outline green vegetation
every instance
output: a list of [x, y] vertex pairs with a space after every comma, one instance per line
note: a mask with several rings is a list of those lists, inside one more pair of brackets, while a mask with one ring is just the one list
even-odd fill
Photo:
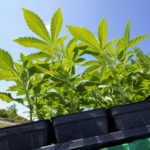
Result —
[[[86, 109], [90, 109], [103, 107], [107, 108], [111, 106], [118, 105], [140, 101], [145, 99], [150, 93], [149, 89], [150, 85], [150, 56], [143, 54], [142, 50], [134, 46], [138, 43], [150, 35], [144, 35], [130, 39], [130, 20], [127, 22], [123, 36], [108, 42], [107, 37], [108, 32], [106, 19], [104, 17], [101, 21], [97, 31], [97, 36], [95, 36], [87, 29], [81, 27], [67, 26], [70, 33], [73, 37], [66, 45], [64, 42], [68, 37], [68, 36], [59, 37], [63, 21], [63, 17], [61, 13], [60, 7], [53, 16], [51, 23], [51, 32], [49, 33], [40, 17], [33, 12], [25, 9], [23, 9], [25, 20], [28, 26], [39, 38], [29, 37], [23, 37], [13, 40], [17, 43], [28, 48], [34, 48], [38, 50], [37, 53], [33, 53], [27, 56], [20, 54], [20, 59], [18, 62], [14, 62], [12, 58], [8, 52], [4, 50], [0, 49], [0, 80], [14, 81], [16, 85], [9, 87], [8, 91], [17, 91], [17, 98], [13, 98], [10, 93], [0, 93], [0, 98], [4, 101], [10, 102], [13, 101], [20, 103], [29, 108], [30, 117], [30, 121], [32, 121], [34, 116], [38, 118], [38, 119], [51, 118], [52, 116], [83, 111]], [[77, 74], [77, 66], [85, 66], [86, 68], [83, 73]], [[84, 54], [92, 56], [93, 60], [87, 60]]]
[[[8, 110], [4, 109], [0, 109], [0, 117], [8, 119], [12, 119], [13, 120], [17, 123], [24, 123], [29, 121], [23, 117], [18, 115], [17, 112], [16, 105], [11, 105], [11, 106], [6, 109]], [[7, 126], [7, 123], [6, 124]]]
[[4, 123], [0, 122], [0, 128], [2, 128], [7, 127], [12, 125], [10, 124]]

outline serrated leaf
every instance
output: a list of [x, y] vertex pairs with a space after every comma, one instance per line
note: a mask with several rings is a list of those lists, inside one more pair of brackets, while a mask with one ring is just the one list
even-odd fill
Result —
[[10, 54], [6, 51], [2, 49], [0, 49], [0, 68], [4, 69], [5, 70], [10, 70], [8, 71], [13, 70], [14, 70], [14, 65], [13, 60]]
[[34, 60], [47, 58], [51, 58], [52, 56], [51, 57], [48, 53], [40, 52], [38, 53], [32, 53], [29, 55], [27, 57], [28, 60]]
[[29, 75], [30, 78], [33, 74], [38, 73], [43, 73], [41, 70], [34, 66], [32, 67], [31, 67], [28, 69]]
[[133, 47], [134, 50], [137, 57], [144, 57], [144, 54], [141, 49], [137, 47]]
[[65, 41], [68, 37], [69, 36], [64, 36], [60, 38], [55, 42], [55, 46], [57, 46]]
[[72, 39], [72, 41], [71, 39], [67, 45], [66, 49], [67, 59], [72, 60], [75, 52], [74, 51], [74, 50], [76, 46], [77, 40]]
[[102, 68], [101, 69], [99, 74], [101, 75], [99, 75], [100, 77], [101, 82], [106, 79], [107, 79], [110, 74], [110, 71], [109, 70], [106, 66]]
[[20, 96], [25, 95], [25, 92], [23, 91], [18, 91], [17, 94], [17, 96]]
[[101, 53], [88, 50], [85, 50], [82, 54], [82, 55], [86, 54], [90, 54], [90, 55], [94, 56], [101, 55], [99, 54]]
[[107, 47], [108, 50], [111, 58], [112, 56], [115, 60], [116, 58], [116, 56], [114, 48], [112, 46], [108, 46], [110, 47]]
[[135, 52], [137, 57], [141, 58], [142, 62], [143, 62], [148, 65], [149, 68], [150, 64], [150, 60], [146, 57], [145, 56], [141, 49], [137, 47], [133, 47], [133, 48]]
[[65, 82], [58, 82], [57, 84], [57, 82], [53, 85], [56, 87], [65, 87], [63, 86], [67, 83]]
[[116, 51], [118, 60], [121, 61], [125, 59], [125, 54], [127, 49], [126, 44], [125, 38], [123, 36], [118, 42], [116, 46]]
[[40, 69], [38, 70], [44, 73], [50, 72], [49, 71], [50, 69], [48, 64], [34, 64], [33, 68], [34, 67], [38, 69]]
[[19, 98], [15, 99], [12, 97], [10, 93], [6, 93], [0, 92], [0, 99], [3, 101], [5, 101], [9, 103], [9, 102], [16, 101], [20, 103], [23, 103], [23, 100]]
[[106, 62], [106, 58], [105, 60], [104, 56], [99, 54], [100, 55], [93, 55], [95, 59], [96, 58], [101, 64], [105, 64]]
[[29, 60], [29, 58], [25, 66], [26, 68], [30, 68], [34, 65], [32, 60]]
[[131, 55], [126, 59], [125, 64], [129, 62], [134, 55], [133, 53], [132, 55]]
[[11, 86], [6, 90], [9, 91], [16, 91], [20, 90], [21, 87], [14, 85], [15, 86]]
[[125, 32], [124, 31], [124, 36], [126, 44], [127, 46], [129, 41], [130, 35], [130, 19], [129, 19], [126, 25]]
[[26, 61], [26, 56], [22, 53], [20, 53], [20, 59], [22, 60], [18, 60], [24, 62]]
[[75, 84], [77, 85], [81, 80], [80, 75], [79, 73], [78, 75], [74, 76], [70, 81]]
[[3, 101], [9, 102], [8, 103], [13, 101], [12, 96], [11, 98], [11, 94], [7, 93], [0, 92], [0, 99]]
[[57, 39], [61, 29], [63, 21], [63, 18], [60, 7], [54, 14], [52, 19], [51, 26], [51, 37], [53, 42], [55, 42]]
[[53, 97], [62, 98], [62, 96], [58, 93], [54, 92], [50, 92], [45, 96], [43, 97], [46, 98], [52, 97], [55, 98]]
[[50, 69], [48, 64], [42, 64], [44, 65], [40, 64], [39, 66], [39, 64], [35, 66], [38, 70], [39, 68], [39, 72], [40, 71], [51, 76], [51, 79], [55, 81], [64, 81], [64, 80], [60, 78], [53, 75]]
[[92, 66], [91, 66], [88, 68], [83, 72], [83, 76], [85, 74], [91, 74], [96, 71], [100, 68], [102, 67], [99, 65], [94, 65]]
[[98, 36], [101, 48], [102, 49], [103, 49], [106, 43], [107, 37], [107, 23], [105, 19], [104, 17], [99, 25], [98, 30]]
[[31, 11], [27, 10], [23, 8], [24, 16], [25, 19], [28, 26], [32, 31], [43, 39], [48, 42], [51, 42], [51, 40], [48, 32], [42, 20], [38, 15]]
[[104, 50], [110, 47], [116, 43], [118, 41], [119, 37], [109, 42], [105, 45]]
[[137, 37], [129, 41], [128, 49], [129, 48], [133, 46], [141, 41], [149, 36], [150, 36], [150, 34], [146, 35], [145, 35]]
[[74, 50], [75, 53], [74, 58], [78, 56], [78, 57], [83, 55], [86, 54], [97, 55], [101, 54], [100, 53], [97, 49], [87, 45], [88, 44], [82, 43], [81, 42], [78, 46], [77, 44]]
[[75, 63], [81, 63], [87, 60], [84, 58], [79, 58], [75, 60]]
[[5, 70], [0, 70], [0, 80], [10, 81], [14, 81], [17, 80], [16, 76], [13, 75], [12, 72]]
[[65, 59], [65, 61], [64, 59], [62, 63], [63, 65], [64, 66], [70, 68], [72, 65], [72, 60]]
[[60, 43], [61, 50], [64, 56], [65, 56], [66, 51], [64, 43]]
[[16, 63], [15, 62], [15, 67], [19, 75], [21, 75], [24, 70], [24, 66], [20, 64]]
[[127, 54], [127, 56], [134, 55], [136, 53], [133, 51], [129, 51], [128, 49]]
[[86, 62], [83, 64], [81, 65], [83, 66], [87, 66], [100, 65], [101, 66], [102, 65], [99, 61], [93, 60]]
[[74, 37], [76, 39], [84, 42], [89, 45], [92, 45], [90, 46], [97, 48], [95, 49], [99, 49], [100, 48], [97, 40], [95, 37], [88, 29], [81, 27], [73, 26], [75, 27], [71, 26], [67, 26], [67, 27], [69, 31]]
[[34, 48], [42, 50], [46, 50], [45, 51], [48, 49], [52, 48], [53, 45], [52, 45], [41, 40], [37, 39], [33, 37], [21, 37], [19, 38], [14, 40], [14, 42], [15, 42], [25, 47]]

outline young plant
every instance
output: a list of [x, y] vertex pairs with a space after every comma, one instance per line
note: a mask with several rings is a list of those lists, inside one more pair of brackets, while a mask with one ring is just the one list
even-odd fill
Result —
[[[21, 37], [17, 39], [13, 40], [16, 42], [21, 45], [25, 47], [34, 48], [38, 49], [43, 53], [49, 54], [51, 56], [55, 58], [55, 54], [57, 54], [57, 46], [65, 40], [68, 36], [64, 36], [60, 38], [58, 38], [58, 36], [60, 32], [62, 26], [63, 20], [62, 14], [61, 13], [61, 9], [59, 8], [55, 13], [53, 16], [51, 24], [51, 35], [49, 34], [47, 29], [42, 20], [38, 15], [31, 11], [24, 9], [23, 8], [24, 16], [25, 20], [28, 26], [35, 34], [41, 38], [42, 39], [38, 39], [33, 37]], [[36, 54], [37, 59], [38, 58], [38, 54]], [[40, 54], [39, 57], [40, 59]]]
[[[98, 41], [97, 39], [90, 31], [86, 29], [81, 27], [77, 27], [67, 26], [69, 32], [73, 35], [75, 39], [79, 40], [86, 44], [88, 46], [87, 51], [87, 53], [91, 53], [98, 61], [88, 62], [91, 66], [87, 69], [85, 73], [89, 72], [93, 72], [101, 68], [100, 71], [104, 69], [105, 68], [109, 68], [109, 70], [113, 76], [117, 86], [117, 89], [121, 95], [124, 103], [129, 100], [129, 97], [126, 95], [125, 88], [122, 86], [120, 76], [119, 78], [117, 67], [119, 62], [120, 68], [121, 66], [120, 70], [122, 73], [122, 78], [124, 77], [125, 65], [132, 55], [129, 55], [130, 51], [127, 50], [150, 35], [146, 35], [140, 36], [130, 40], [130, 19], [127, 23], [123, 37], [122, 37], [117, 43], [118, 38], [114, 40], [107, 43], [107, 24], [105, 18], [103, 18], [98, 28]], [[114, 45], [117, 41], [116, 47], [114, 50], [113, 45], [113, 43]]]
[[[1, 49], [0, 50], [0, 61], [1, 59], [0, 68], [0, 74], [1, 72], [0, 80], [13, 81], [15, 82], [15, 85], [10, 87], [9, 88], [7, 91], [15, 91], [19, 92], [16, 94], [21, 95], [25, 95], [25, 98], [28, 104], [27, 105], [27, 106], [30, 110], [30, 121], [32, 121], [32, 110], [33, 108], [32, 103], [29, 98], [29, 86], [28, 82], [30, 77], [30, 75], [24, 67], [25, 66], [15, 63], [14, 62], [12, 58], [9, 53]], [[0, 93], [0, 98], [5, 101], [9, 102], [14, 101], [16, 101], [20, 103], [25, 105], [24, 103], [24, 99], [22, 98], [16, 99], [12, 98], [10, 94], [4, 93]]]
[[[58, 84], [60, 89], [62, 86], [65, 90], [64, 91], [68, 90], [67, 99], [69, 99], [70, 103], [70, 108], [69, 112], [73, 112], [75, 111], [74, 102], [74, 94], [73, 89], [74, 87], [73, 82], [77, 84], [80, 80], [79, 75], [75, 76], [75, 65], [80, 63], [86, 60], [82, 58], [78, 58], [78, 53], [75, 53], [74, 50], [77, 41], [75, 40], [71, 40], [65, 50], [65, 46], [63, 45], [63, 41], [68, 37], [66, 36], [62, 37], [58, 39], [58, 36], [62, 26], [63, 20], [62, 14], [60, 9], [57, 10], [53, 16], [51, 24], [51, 34], [50, 36], [43, 22], [37, 15], [30, 11], [25, 9], [23, 9], [25, 19], [30, 29], [42, 39], [43, 40], [40, 40], [36, 38], [27, 37], [21, 38], [14, 40], [16, 42], [21, 45], [25, 47], [29, 47], [33, 48], [40, 49], [41, 53], [36, 53], [31, 55], [36, 55], [36, 59], [40, 59], [42, 54], [42, 56], [48, 54], [50, 57], [44, 61], [42, 61], [43, 65], [43, 66], [40, 65], [41, 61], [37, 61], [37, 63], [36, 68], [40, 69], [45, 75], [49, 75], [49, 81], [53, 81], [54, 86], [53, 87], [54, 91], [50, 91], [49, 91], [48, 95], [52, 92], [52, 93], [56, 92], [54, 96], [59, 95], [56, 89], [58, 88]], [[49, 63], [49, 68], [44, 68], [44, 63]]]
[[[12, 101], [16, 101], [21, 103], [30, 109], [30, 122], [35, 116], [39, 119], [49, 118], [55, 115], [67, 114], [93, 108], [108, 107], [115, 105], [138, 101], [145, 98], [149, 94], [150, 63], [150, 59], [148, 55], [144, 55], [140, 49], [133, 46], [142, 40], [149, 36], [149, 35], [140, 36], [130, 40], [130, 19], [127, 23], [123, 37], [107, 42], [107, 24], [105, 18], [103, 18], [98, 28], [98, 38], [93, 35], [89, 30], [81, 27], [77, 27], [67, 26], [69, 32], [73, 35], [74, 39], [70, 40], [65, 47], [64, 42], [68, 36], [58, 37], [63, 23], [63, 18], [60, 7], [54, 14], [51, 23], [51, 31], [49, 33], [40, 17], [33, 12], [25, 9], [23, 9], [25, 20], [28, 26], [39, 38], [29, 37], [22, 37], [15, 40], [14, 41], [23, 46], [29, 48], [35, 48], [41, 51], [25, 56], [21, 53], [20, 58], [20, 63], [14, 63], [10, 55], [5, 50], [0, 50], [0, 80], [14, 81], [15, 85], [9, 88], [8, 91], [16, 91], [18, 96], [24, 96], [24, 98], [15, 99], [8, 93], [0, 93], [0, 98], [8, 102]], [[89, 68], [83, 70], [83, 74], [77, 74], [76, 67], [81, 65]], [[94, 56], [95, 60], [86, 61], [86, 59], [82, 57], [85, 53]], [[131, 57], [135, 56], [134, 59]]]

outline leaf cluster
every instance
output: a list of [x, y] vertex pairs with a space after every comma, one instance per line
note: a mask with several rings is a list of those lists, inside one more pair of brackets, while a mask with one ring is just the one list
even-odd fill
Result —
[[[30, 120], [36, 117], [39, 119], [50, 118], [53, 116], [83, 111], [89, 109], [104, 107], [107, 108], [112, 106], [141, 101], [150, 94], [149, 90], [150, 84], [150, 56], [143, 53], [142, 50], [135, 46], [138, 43], [150, 35], [146, 35], [140, 36], [130, 39], [130, 20], [127, 22], [124, 33], [122, 37], [118, 37], [111, 41], [107, 41], [108, 32], [106, 19], [104, 17], [97, 28], [97, 38], [92, 32], [85, 28], [74, 26], [66, 26], [73, 37], [66, 45], [64, 42], [68, 36], [59, 37], [59, 36], [63, 22], [63, 18], [60, 7], [54, 14], [51, 23], [51, 30], [49, 34], [42, 20], [38, 15], [31, 11], [23, 9], [24, 17], [29, 29], [33, 31], [39, 38], [35, 37], [21, 37], [13, 41], [25, 47], [38, 49], [38, 51], [27, 56], [20, 54], [20, 59], [18, 62], [14, 62], [12, 58], [8, 52], [4, 50], [0, 49], [0, 80], [12, 81], [16, 82], [14, 86], [9, 87], [8, 91], [17, 92], [17, 96], [22, 98], [13, 98], [10, 93], [0, 93], [0, 98], [6, 102], [16, 101], [24, 105], [29, 108], [30, 116]], [[79, 67], [87, 68], [80, 73], [76, 70]], [[86, 59], [86, 55], [92, 56], [93, 60]]]

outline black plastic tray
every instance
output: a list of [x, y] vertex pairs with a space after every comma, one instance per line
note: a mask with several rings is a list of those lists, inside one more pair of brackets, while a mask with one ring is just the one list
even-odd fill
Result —
[[125, 143], [127, 143], [135, 140], [144, 138], [149, 137], [150, 137], [150, 125], [147, 125], [139, 128], [120, 131], [108, 134], [102, 136], [98, 136], [82, 139], [72, 141], [60, 144], [52, 145], [36, 149], [33, 150], [97, 150], [101, 148], [118, 145]]
[[54, 132], [53, 134], [52, 123], [48, 120], [43, 120], [41, 121], [34, 122], [32, 123], [28, 123], [20, 125], [13, 126], [0, 129], [0, 150], [29, 150], [33, 148], [37, 148], [42, 146], [49, 145], [53, 143], [55, 143]]
[[59, 116], [52, 118], [53, 122], [53, 124], [56, 136], [57, 142], [60, 143], [66, 142], [72, 140], [84, 138], [91, 137], [98, 135], [108, 134], [108, 130], [107, 115], [105, 109], [101, 108], [102, 109], [95, 109], [95, 110], [78, 113], [70, 114], [72, 115]]
[[136, 128], [146, 125], [150, 125], [150, 118], [149, 120], [150, 112], [150, 99], [147, 98], [146, 100], [141, 102], [130, 104], [120, 106], [116, 106], [109, 109], [108, 110], [108, 114], [112, 122], [116, 129], [117, 130], [123, 130], [127, 129]]

